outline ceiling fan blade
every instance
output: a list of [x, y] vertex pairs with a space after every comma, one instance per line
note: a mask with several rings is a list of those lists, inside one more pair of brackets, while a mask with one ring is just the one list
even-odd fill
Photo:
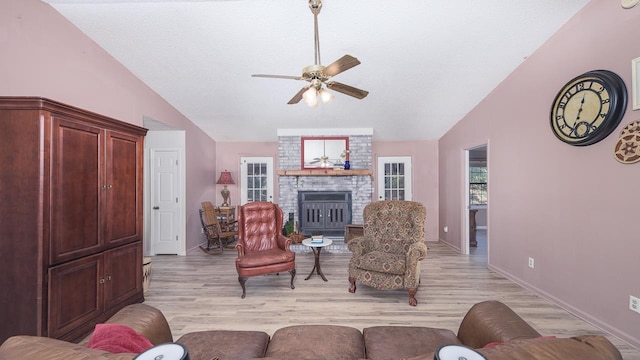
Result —
[[287, 79], [298, 80], [302, 80], [304, 79], [300, 76], [295, 76], [279, 75], [259, 74], [252, 74], [251, 77], [255, 77], [272, 78]]
[[369, 92], [364, 90], [359, 89], [351, 86], [340, 83], [338, 82], [332, 81], [326, 83], [328, 88], [341, 93], [354, 97], [358, 99], [362, 99], [366, 97]]
[[334, 76], [351, 68], [360, 64], [361, 62], [356, 58], [352, 56], [348, 55], [344, 55], [343, 57], [339, 59], [327, 66], [324, 70], [324, 74], [330, 77]]
[[287, 104], [297, 104], [303, 97], [303, 93], [311, 86], [305, 86], [299, 91], [294, 96]]

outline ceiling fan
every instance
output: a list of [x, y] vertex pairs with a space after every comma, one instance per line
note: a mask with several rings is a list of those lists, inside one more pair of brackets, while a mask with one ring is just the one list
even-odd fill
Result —
[[322, 156], [318, 158], [314, 158], [313, 161], [309, 162], [309, 164], [320, 164], [320, 166], [325, 167], [334, 165], [333, 164], [333, 162], [329, 160], [329, 157], [325, 155], [322, 155]]
[[314, 16], [314, 33], [315, 55], [315, 64], [304, 67], [301, 76], [273, 75], [261, 74], [253, 74], [252, 77], [278, 78], [283, 79], [304, 80], [310, 83], [295, 94], [288, 104], [297, 104], [300, 100], [304, 99], [307, 104], [314, 107], [318, 105], [318, 97], [324, 104], [332, 99], [333, 95], [322, 87], [323, 83], [328, 88], [336, 91], [359, 99], [363, 99], [368, 95], [368, 91], [362, 90], [348, 85], [333, 81], [329, 81], [332, 77], [360, 64], [358, 59], [350, 55], [346, 55], [327, 66], [321, 65], [320, 56], [318, 26], [318, 18], [322, 5], [322, 0], [309, 0], [309, 7]]

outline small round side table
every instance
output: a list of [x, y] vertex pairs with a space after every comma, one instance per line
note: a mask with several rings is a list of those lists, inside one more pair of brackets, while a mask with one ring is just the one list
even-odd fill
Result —
[[326, 282], [327, 280], [322, 271], [320, 265], [320, 255], [322, 248], [328, 246], [332, 244], [332, 240], [324, 238], [322, 243], [312, 243], [312, 238], [307, 238], [302, 241], [302, 244], [311, 248], [314, 254], [315, 260], [314, 266], [311, 272], [304, 280], [307, 280], [313, 275], [314, 271]]

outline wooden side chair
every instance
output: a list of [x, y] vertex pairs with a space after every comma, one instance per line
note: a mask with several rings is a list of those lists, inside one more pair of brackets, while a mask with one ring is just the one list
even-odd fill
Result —
[[237, 225], [237, 221], [230, 221], [223, 223], [220, 222], [218, 218], [218, 213], [212, 203], [208, 201], [201, 203], [200, 216], [202, 226], [204, 234], [207, 240], [207, 247], [201, 246], [200, 247], [203, 251], [209, 254], [218, 254], [222, 253], [225, 246], [229, 246], [234, 241], [238, 234]]

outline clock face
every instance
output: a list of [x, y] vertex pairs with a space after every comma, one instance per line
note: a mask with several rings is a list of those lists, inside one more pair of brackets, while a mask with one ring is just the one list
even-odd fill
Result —
[[559, 139], [569, 144], [579, 146], [590, 145], [603, 139], [612, 132], [619, 123], [626, 108], [626, 88], [623, 81], [614, 73], [603, 70], [595, 70], [576, 77], [567, 83], [560, 91], [554, 101], [551, 111], [551, 126], [554, 133]]

